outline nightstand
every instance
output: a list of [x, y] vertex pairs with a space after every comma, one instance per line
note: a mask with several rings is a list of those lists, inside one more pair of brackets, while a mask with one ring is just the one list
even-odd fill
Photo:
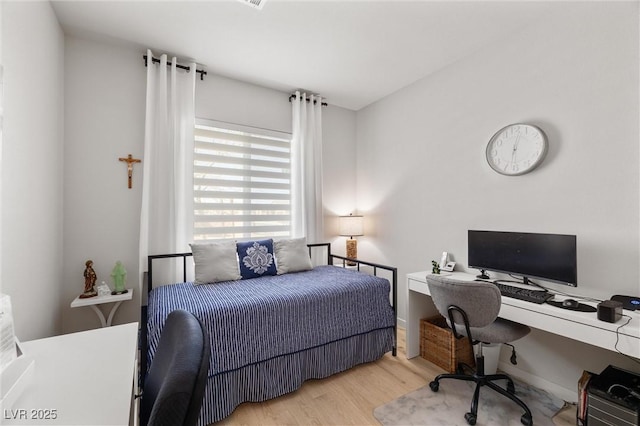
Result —
[[[87, 306], [91, 307], [92, 309], [97, 315], [101, 322], [101, 327], [107, 327], [112, 325], [112, 321], [116, 311], [122, 302], [128, 300], [132, 300], [133, 289], [129, 288], [127, 293], [116, 295], [107, 295], [81, 299], [78, 295], [71, 303], [71, 308]], [[112, 307], [106, 320], [102, 311], [97, 306], [99, 304], [115, 303]]]

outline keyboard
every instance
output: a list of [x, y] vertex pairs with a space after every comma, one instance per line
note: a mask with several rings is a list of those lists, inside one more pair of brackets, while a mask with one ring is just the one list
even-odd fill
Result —
[[532, 290], [508, 285], [501, 283], [493, 282], [498, 288], [503, 296], [522, 300], [538, 304], [544, 303], [549, 299], [553, 297], [553, 295], [545, 291], [541, 290]]

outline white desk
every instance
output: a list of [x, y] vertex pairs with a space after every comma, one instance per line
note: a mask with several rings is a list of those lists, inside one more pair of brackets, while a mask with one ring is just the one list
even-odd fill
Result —
[[[535, 328], [610, 350], [615, 351], [616, 335], [616, 329], [628, 320], [624, 317], [616, 323], [609, 323], [598, 320], [595, 312], [590, 313], [574, 311], [560, 308], [547, 304], [537, 304], [503, 296], [499, 316]], [[438, 313], [431, 299], [426, 277], [431, 272], [423, 271], [407, 275], [407, 299], [406, 352], [408, 359], [419, 355], [420, 319], [436, 315]], [[619, 330], [619, 339], [617, 347], [620, 352], [640, 359], [640, 313], [624, 310], [623, 313], [632, 317], [630, 322]], [[454, 279], [474, 281], [475, 276], [455, 271], [450, 277]], [[595, 303], [581, 302], [595, 306]]]
[[132, 395], [136, 379], [137, 322], [26, 342], [22, 344], [23, 352], [35, 360], [34, 371], [29, 383], [11, 408], [5, 406], [0, 421], [2, 425], [129, 425]]
[[[71, 303], [71, 308], [86, 306], [91, 307], [98, 317], [102, 327], [112, 326], [112, 321], [116, 311], [123, 301], [132, 299], [133, 289], [128, 289], [127, 293], [112, 295], [96, 296], [88, 298], [80, 298], [80, 296], [76, 297]], [[107, 320], [102, 312], [96, 305], [107, 303], [114, 303], [111, 309]]]

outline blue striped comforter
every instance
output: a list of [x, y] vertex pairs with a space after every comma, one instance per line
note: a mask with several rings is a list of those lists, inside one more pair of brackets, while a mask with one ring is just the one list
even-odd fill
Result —
[[331, 266], [319, 266], [310, 271], [221, 283], [202, 285], [182, 283], [154, 288], [148, 297], [148, 359], [151, 366], [165, 319], [172, 310], [185, 309], [197, 316], [206, 326], [211, 342], [212, 353], [209, 373], [210, 377], [269, 360], [284, 355], [291, 354], [380, 329], [394, 328], [394, 315], [389, 300], [390, 285], [388, 280], [347, 269]]

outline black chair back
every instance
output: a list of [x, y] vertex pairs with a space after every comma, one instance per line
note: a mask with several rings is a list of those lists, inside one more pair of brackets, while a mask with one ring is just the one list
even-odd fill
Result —
[[151, 365], [145, 380], [140, 409], [140, 420], [142, 425], [154, 426], [163, 425], [171, 426], [188, 425], [196, 426], [201, 408], [207, 379], [210, 356], [210, 344], [206, 331], [199, 320], [189, 312], [182, 310], [177, 310], [170, 313], [166, 321]]

